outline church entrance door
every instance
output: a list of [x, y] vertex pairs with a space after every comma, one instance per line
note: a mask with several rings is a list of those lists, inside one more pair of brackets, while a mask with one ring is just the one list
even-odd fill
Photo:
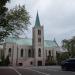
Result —
[[38, 61], [38, 66], [42, 66], [42, 61]]

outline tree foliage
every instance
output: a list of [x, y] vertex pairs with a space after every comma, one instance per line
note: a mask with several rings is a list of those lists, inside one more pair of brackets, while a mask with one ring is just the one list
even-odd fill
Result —
[[6, 59], [3, 54], [2, 58], [1, 56], [0, 66], [6, 66], [10, 65], [9, 55], [7, 55]]
[[69, 58], [69, 56], [68, 52], [65, 52], [59, 53], [57, 51], [56, 56], [57, 60], [57, 64], [61, 64], [61, 62]]
[[5, 60], [5, 65], [8, 66], [10, 64], [9, 55], [8, 55]]
[[10, 27], [11, 25], [12, 34], [17, 35], [18, 35], [22, 32], [23, 32], [28, 29], [28, 25], [30, 24], [29, 18], [30, 19], [29, 13], [27, 12], [24, 5], [23, 6], [17, 5], [19, 6], [14, 6], [16, 7], [7, 12], [7, 16], [6, 17], [9, 22]]
[[10, 0], [0, 0], [0, 41], [4, 39], [3, 38], [7, 35], [8, 35], [8, 30], [9, 32], [8, 27], [8, 22], [6, 18], [6, 13], [8, 9], [5, 7], [6, 3]]
[[19, 5], [14, 8], [9, 10], [8, 12], [8, 9], [5, 7], [6, 3], [10, 0], [0, 0], [0, 41], [4, 39], [4, 37], [5, 37], [11, 34], [18, 35], [25, 30], [29, 29], [28, 28], [28, 25], [30, 25], [30, 20], [29, 22], [30, 17], [29, 14], [25, 8], [24, 4], [23, 6], [21, 6]]
[[51, 52], [47, 57], [45, 63], [45, 65], [56, 65], [56, 62], [54, 60], [52, 55], [51, 57]]
[[71, 38], [73, 39], [65, 40], [67, 39], [63, 40], [63, 45], [62, 46], [66, 49], [68, 50], [69, 56], [70, 57], [75, 57], [75, 37]]

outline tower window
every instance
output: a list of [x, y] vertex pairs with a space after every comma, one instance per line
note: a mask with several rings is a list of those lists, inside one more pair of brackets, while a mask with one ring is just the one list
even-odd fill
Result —
[[41, 38], [38, 38], [38, 42], [41, 42]]
[[41, 30], [38, 30], [38, 35], [41, 35]]
[[38, 51], [38, 56], [41, 57], [41, 48], [39, 48]]
[[23, 49], [21, 49], [21, 57], [23, 57]]
[[9, 56], [11, 56], [11, 49], [10, 47], [8, 52]]

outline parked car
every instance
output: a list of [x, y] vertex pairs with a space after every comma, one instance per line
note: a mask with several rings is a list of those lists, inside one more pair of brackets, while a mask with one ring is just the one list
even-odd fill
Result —
[[61, 69], [64, 70], [70, 70], [68, 71], [72, 70], [70, 71], [75, 71], [75, 58], [72, 58], [68, 59], [62, 62], [61, 65]]

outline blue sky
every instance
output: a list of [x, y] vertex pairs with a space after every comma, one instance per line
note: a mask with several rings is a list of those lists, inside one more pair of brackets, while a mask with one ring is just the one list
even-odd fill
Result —
[[[27, 37], [31, 38], [30, 37], [32, 36], [32, 31], [31, 33], [32, 29], [33, 25], [34, 27], [36, 15], [38, 9], [38, 11], [41, 24], [42, 25], [44, 26], [44, 33], [45, 39], [52, 40], [55, 38], [56, 38], [56, 40], [60, 45], [60, 43], [62, 40], [67, 38], [68, 39], [72, 37], [73, 36], [75, 36], [75, 0], [11, 0], [11, 3], [10, 3], [6, 5], [10, 8], [13, 8], [16, 4], [25, 5], [27, 10], [29, 13], [31, 17], [31, 25], [28, 32], [26, 32]], [[25, 37], [23, 34], [22, 37]]]

